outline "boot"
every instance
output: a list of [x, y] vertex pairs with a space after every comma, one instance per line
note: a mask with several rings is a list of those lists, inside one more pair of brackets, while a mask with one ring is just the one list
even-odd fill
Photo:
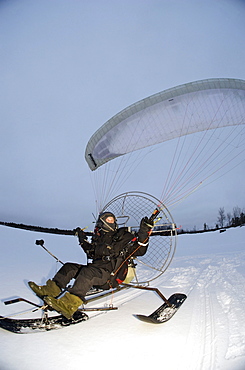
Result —
[[36, 295], [42, 299], [43, 299], [44, 296], [48, 296], [55, 297], [59, 295], [61, 291], [61, 290], [56, 284], [54, 281], [49, 279], [44, 286], [40, 286], [33, 282], [29, 281], [28, 283], [29, 287], [33, 290]]
[[46, 303], [55, 310], [60, 313], [68, 319], [71, 319], [73, 315], [77, 310], [78, 308], [83, 302], [78, 296], [71, 294], [67, 292], [64, 296], [59, 299], [55, 299], [54, 297], [49, 297], [49, 296], [44, 298], [45, 303]]

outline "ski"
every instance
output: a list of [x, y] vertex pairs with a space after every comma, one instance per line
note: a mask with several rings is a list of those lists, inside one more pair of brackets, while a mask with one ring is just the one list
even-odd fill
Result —
[[81, 311], [76, 311], [74, 314], [72, 319], [68, 319], [61, 315], [51, 317], [47, 317], [45, 314], [43, 318], [25, 319], [16, 319], [0, 316], [0, 328], [4, 329], [13, 333], [25, 334], [32, 333], [48, 331], [65, 327], [79, 323], [85, 321], [89, 318], [87, 314]]
[[138, 319], [144, 322], [150, 323], [157, 324], [163, 323], [171, 319], [176, 312], [183, 303], [187, 297], [185, 294], [180, 293], [176, 293], [172, 295], [171, 295], [167, 301], [169, 302], [167, 304], [166, 302], [151, 314], [148, 316], [139, 314], [135, 315], [134, 316]]

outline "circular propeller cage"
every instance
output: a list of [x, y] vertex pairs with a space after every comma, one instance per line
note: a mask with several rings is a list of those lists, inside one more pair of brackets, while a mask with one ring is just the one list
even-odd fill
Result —
[[163, 203], [156, 198], [149, 194], [141, 192], [129, 192], [119, 195], [106, 204], [101, 212], [110, 211], [116, 216], [119, 227], [128, 227], [129, 231], [136, 233], [139, 229], [141, 219], [146, 216], [150, 217], [153, 212], [156, 208], [160, 211], [158, 216], [155, 221], [155, 225], [150, 236], [148, 249], [146, 254], [143, 256], [135, 258], [133, 262], [137, 265], [135, 277], [130, 283], [139, 284], [148, 283], [157, 278], [164, 273], [170, 264], [174, 255], [176, 247], [177, 232], [175, 223], [169, 211]]

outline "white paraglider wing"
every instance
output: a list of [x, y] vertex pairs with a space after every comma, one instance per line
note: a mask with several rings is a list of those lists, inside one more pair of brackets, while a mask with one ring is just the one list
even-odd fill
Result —
[[91, 170], [95, 170], [102, 165], [111, 160], [122, 155], [150, 146], [176, 138], [198, 132], [215, 129], [226, 126], [241, 125], [245, 125], [245, 81], [234, 79], [209, 79], [190, 83], [166, 90], [142, 100], [130, 106], [119, 113], [106, 122], [100, 129], [96, 131], [89, 141], [86, 148], [85, 157]]

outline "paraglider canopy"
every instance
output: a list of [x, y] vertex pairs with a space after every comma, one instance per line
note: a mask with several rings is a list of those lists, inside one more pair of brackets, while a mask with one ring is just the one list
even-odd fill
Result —
[[153, 95], [134, 104], [125, 109], [110, 119], [100, 128], [96, 131], [87, 144], [85, 155], [86, 160], [91, 170], [95, 170], [102, 165], [115, 158], [131, 152], [169, 140], [194, 133], [226, 126], [241, 125], [245, 123], [245, 81], [236, 79], [207, 79], [178, 86]]

